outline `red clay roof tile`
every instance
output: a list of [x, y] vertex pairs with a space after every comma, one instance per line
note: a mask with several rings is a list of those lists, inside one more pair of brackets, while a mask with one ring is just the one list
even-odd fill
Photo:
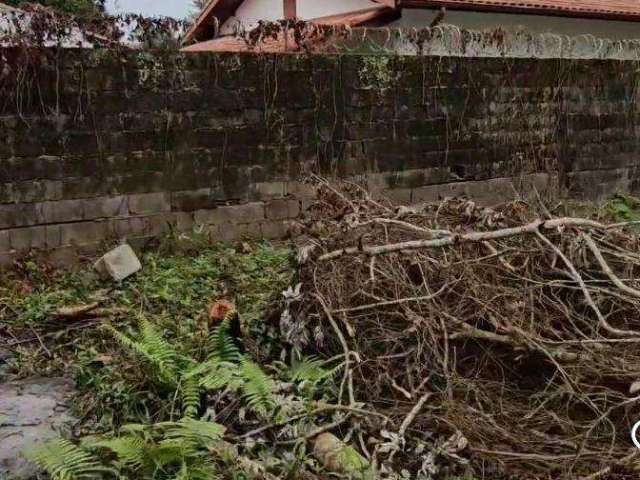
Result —
[[480, 10], [556, 15], [625, 20], [640, 20], [640, 0], [400, 0], [400, 6], [411, 8], [444, 7], [455, 9]]

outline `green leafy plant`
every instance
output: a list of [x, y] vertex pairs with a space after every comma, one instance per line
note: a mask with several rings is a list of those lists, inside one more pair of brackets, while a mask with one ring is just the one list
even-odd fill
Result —
[[142, 317], [139, 321], [139, 330], [140, 340], [135, 340], [123, 334], [111, 326], [107, 327], [116, 340], [124, 347], [142, 359], [149, 367], [150, 372], [154, 375], [157, 380], [164, 385], [176, 387], [179, 375], [179, 365], [180, 355], [163, 337], [161, 332], [152, 324], [147, 320]]
[[[109, 327], [111, 333], [125, 349], [142, 360], [151, 376], [163, 388], [172, 387], [174, 396], [182, 399], [183, 418], [176, 422], [159, 422], [148, 426], [135, 424], [122, 427], [123, 436], [113, 434], [85, 439], [80, 447], [61, 439], [49, 442], [31, 453], [31, 457], [56, 480], [75, 480], [89, 477], [96, 473], [112, 473], [118, 477], [127, 478], [129, 473], [140, 478], [210, 479], [218, 477], [217, 466], [212, 462], [210, 451], [222, 438], [225, 428], [216, 423], [196, 419], [200, 408], [201, 393], [205, 390], [228, 388], [238, 391], [251, 411], [266, 418], [275, 410], [274, 381], [256, 364], [240, 352], [231, 334], [228, 317], [209, 337], [207, 359], [199, 364], [192, 358], [182, 354], [166, 340], [155, 326], [145, 319], [140, 320], [137, 340]], [[98, 453], [108, 451], [108, 461], [101, 462]]]
[[116, 472], [113, 468], [102, 465], [100, 461], [93, 455], [89, 452], [64, 439], [54, 439], [27, 453], [27, 457], [49, 473], [53, 480], [70, 480], [96, 477], [102, 474], [111, 474], [116, 477]]
[[[167, 341], [159, 327], [142, 317], [139, 321], [137, 330], [128, 336], [112, 327], [106, 327], [123, 349], [141, 361], [146, 378], [169, 398], [181, 401], [181, 420], [139, 424], [125, 425], [116, 432], [84, 438], [79, 445], [59, 439], [47, 443], [31, 453], [31, 457], [56, 480], [76, 480], [108, 474], [124, 479], [134, 478], [195, 480], [216, 479], [221, 473], [220, 463], [237, 469], [236, 457], [225, 458], [224, 452], [229, 452], [229, 445], [223, 441], [224, 427], [216, 423], [199, 418], [204, 406], [201, 400], [209, 393], [221, 390], [235, 394], [244, 405], [260, 419], [278, 418], [278, 411], [287, 410], [286, 402], [277, 401], [276, 392], [278, 384], [274, 377], [264, 372], [260, 366], [240, 351], [238, 340], [232, 333], [231, 323], [237, 313], [232, 310], [217, 328], [206, 338], [205, 355], [201, 362], [183, 351], [185, 346]], [[323, 361], [313, 357], [305, 358], [295, 351], [293, 365], [277, 370], [280, 377], [300, 385], [314, 385], [332, 376], [332, 371], [326, 369]]]
[[[94, 477], [103, 474], [109, 474], [119, 478], [128, 478], [129, 473], [144, 478], [208, 479], [217, 477], [217, 468], [210, 455], [210, 449], [222, 440], [225, 428], [216, 423], [186, 418], [179, 421], [158, 423], [150, 426], [132, 425], [123, 428], [124, 436], [111, 436], [85, 439], [80, 447], [68, 441], [59, 439], [48, 442], [32, 452], [31, 457], [56, 480], [71, 480]], [[108, 455], [102, 455], [106, 451]]]
[[200, 402], [201, 392], [229, 388], [240, 392], [250, 409], [263, 418], [276, 408], [273, 393], [275, 388], [273, 380], [262, 371], [259, 366], [240, 353], [230, 329], [231, 318], [237, 313], [233, 310], [209, 337], [207, 344], [207, 355], [204, 363], [198, 363], [195, 358], [181, 353], [164, 338], [159, 330], [146, 319], [141, 319], [139, 323], [138, 340], [123, 334], [112, 327], [107, 328], [124, 348], [144, 361], [152, 378], [157, 381], [159, 387], [169, 389], [174, 397], [181, 398], [183, 415], [191, 418], [196, 417], [201, 407]]
[[635, 221], [640, 219], [640, 199], [627, 195], [617, 194], [612, 200], [608, 202], [607, 207], [615, 221]]
[[257, 364], [245, 358], [243, 358], [240, 364], [240, 380], [239, 384], [244, 398], [251, 409], [263, 417], [269, 417], [269, 412], [275, 410], [275, 400], [273, 394], [275, 387], [273, 380], [267, 375], [262, 370]]
[[96, 1], [92, 0], [37, 0], [34, 2], [23, 0], [6, 0], [9, 5], [18, 7], [28, 3], [38, 3], [62, 12], [74, 14], [84, 14], [88, 13], [95, 14], [104, 11], [104, 0], [100, 0]]
[[300, 395], [310, 400], [322, 395], [323, 392], [330, 391], [332, 386], [332, 382], [336, 368], [328, 368], [326, 361], [313, 356], [308, 357], [302, 356], [300, 352], [295, 350], [292, 353], [291, 365], [289, 366], [282, 364], [279, 365], [280, 374], [284, 380], [295, 384]]
[[322, 360], [312, 356], [310, 357], [294, 358], [288, 372], [291, 381], [296, 382], [308, 383], [316, 384], [332, 376], [333, 372], [325, 368], [325, 362]]

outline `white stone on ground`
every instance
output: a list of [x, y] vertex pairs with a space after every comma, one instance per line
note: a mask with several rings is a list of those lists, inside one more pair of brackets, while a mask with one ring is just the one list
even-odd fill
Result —
[[97, 271], [103, 276], [112, 278], [115, 281], [121, 281], [141, 270], [142, 266], [138, 258], [132, 248], [128, 245], [124, 244], [110, 251], [97, 261], [94, 266]]

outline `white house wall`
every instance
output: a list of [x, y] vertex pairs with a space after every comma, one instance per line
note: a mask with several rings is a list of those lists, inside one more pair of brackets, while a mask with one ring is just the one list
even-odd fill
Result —
[[340, 14], [377, 7], [380, 7], [380, 4], [367, 0], [297, 0], [297, 14], [299, 18], [306, 20], [322, 17]]
[[[250, 30], [256, 26], [259, 20], [268, 21], [280, 20], [284, 17], [283, 0], [245, 0], [237, 10], [235, 15], [226, 21], [221, 28], [220, 34], [229, 34], [234, 33], [235, 29], [244, 28], [244, 30]], [[367, 0], [297, 0], [297, 14], [298, 18], [305, 20], [351, 12], [380, 6], [380, 4]]]
[[238, 8], [235, 15], [227, 20], [221, 28], [220, 34], [231, 34], [237, 29], [249, 30], [256, 27], [260, 20], [267, 21], [276, 21], [284, 17], [283, 4], [283, 0], [245, 0]]

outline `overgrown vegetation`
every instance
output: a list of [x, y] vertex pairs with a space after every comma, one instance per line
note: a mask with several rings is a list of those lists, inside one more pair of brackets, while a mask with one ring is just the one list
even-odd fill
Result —
[[[5, 375], [58, 374], [75, 375], [79, 389], [75, 404], [80, 423], [74, 431], [28, 454], [56, 480], [104, 478], [168, 480], [318, 478], [475, 480], [487, 470], [498, 479], [515, 472], [522, 478], [546, 475], [561, 478], [593, 474], [605, 478], [609, 471], [629, 472], [635, 458], [626, 456], [623, 441], [630, 422], [638, 369], [628, 348], [635, 343], [636, 269], [619, 261], [636, 262], [637, 237], [630, 233], [634, 225], [606, 227], [597, 221], [632, 222], [639, 218], [640, 202], [622, 194], [596, 210], [592, 205], [560, 204], [536, 208], [519, 201], [496, 210], [482, 209], [464, 200], [447, 200], [438, 206], [399, 210], [370, 200], [351, 184], [342, 191], [323, 185], [320, 200], [307, 219], [316, 241], [298, 252], [266, 244], [210, 247], [176, 238], [143, 257], [144, 270], [118, 286], [102, 282], [88, 268], [61, 275], [29, 260], [0, 285], [0, 313], [5, 321], [1, 335], [17, 353]], [[531, 216], [568, 216], [579, 212], [589, 219], [557, 219], [559, 229], [543, 223], [529, 232]], [[505, 231], [505, 236], [464, 241], [470, 230], [485, 233]], [[426, 246], [384, 251], [413, 236]], [[610, 469], [589, 452], [597, 452], [603, 460], [614, 451], [618, 462]], [[75, 317], [79, 305], [93, 305], [90, 318]], [[375, 239], [386, 239], [379, 252], [366, 250]], [[585, 283], [562, 274], [562, 265]], [[613, 269], [608, 274], [598, 262], [603, 261]], [[447, 244], [450, 235], [459, 235], [461, 240]], [[526, 290], [529, 302], [518, 302]], [[606, 260], [590, 256], [598, 251]], [[578, 449], [588, 440], [588, 451]]]
[[[235, 469], [231, 445], [222, 441], [225, 427], [213, 421], [216, 402], [207, 401], [207, 394], [218, 393], [218, 400], [229, 394], [246, 406], [248, 414], [267, 421], [286, 409], [286, 401], [277, 406], [275, 381], [247, 356], [242, 354], [232, 334], [231, 323], [238, 320], [237, 313], [233, 308], [227, 314], [220, 325], [204, 338], [202, 347], [190, 355], [178, 349], [148, 320], [140, 318], [139, 328], [134, 337], [127, 336], [112, 327], [107, 327], [126, 352], [141, 361], [149, 382], [171, 407], [168, 421], [126, 425], [105, 435], [83, 438], [80, 447], [62, 439], [48, 443], [30, 453], [31, 457], [50, 473], [54, 480], [78, 478], [88, 474], [111, 472], [119, 478], [158, 478], [205, 479], [216, 478], [229, 468]], [[305, 375], [309, 370], [296, 368], [294, 378], [301, 383], [312, 379], [314, 375]]]
[[640, 220], [640, 199], [628, 195], [618, 194], [610, 201], [606, 203], [605, 208], [606, 212], [617, 221], [623, 222], [628, 221], [636, 221]]
[[52, 8], [58, 11], [70, 14], [96, 14], [104, 12], [104, 8], [105, 0], [23, 0], [5, 0], [3, 3], [16, 7], [21, 7], [28, 6], [31, 4], [36, 4]]
[[[14, 377], [33, 375], [75, 375], [79, 389], [74, 408], [81, 421], [73, 433], [27, 453], [56, 480], [72, 480], [89, 476], [137, 479], [281, 478], [297, 478], [308, 468], [323, 470], [306, 455], [304, 442], [299, 441], [325, 421], [341, 423], [350, 416], [333, 405], [335, 361], [310, 357], [281, 341], [279, 322], [283, 291], [295, 280], [291, 249], [264, 244], [242, 244], [236, 249], [227, 246], [205, 247], [190, 242], [177, 249], [172, 242], [143, 257], [144, 270], [118, 286], [103, 283], [88, 268], [60, 275], [34, 262], [26, 262], [0, 285], [0, 310], [6, 322], [2, 336], [17, 354], [4, 375]], [[62, 318], [77, 309], [67, 307], [99, 302], [90, 319]], [[224, 318], [217, 318], [219, 311], [225, 312]]]
[[[281, 292], [292, 279], [291, 254], [288, 249], [262, 244], [254, 246], [245, 245], [243, 251], [224, 246], [193, 250], [186, 254], [164, 248], [143, 258], [145, 268], [139, 275], [117, 286], [102, 283], [89, 268], [59, 275], [30, 260], [21, 264], [21, 269], [0, 282], [0, 313], [4, 324], [2, 335], [17, 356], [9, 365], [7, 373], [19, 378], [36, 374], [53, 375], [73, 373], [76, 377], [83, 395], [78, 403], [79, 413], [88, 431], [114, 428], [125, 422], [164, 418], [163, 401], [148, 392], [149, 385], [138, 381], [146, 375], [140, 362], [120, 362], [120, 351], [109, 330], [116, 327], [122, 338], [134, 338], [138, 321], [150, 327], [143, 331], [150, 333], [156, 331], [184, 355], [201, 348], [203, 329], [207, 322], [207, 309], [213, 301], [223, 298], [233, 301], [239, 309], [247, 338], [256, 338], [260, 340], [248, 342], [258, 358], [271, 355], [278, 347], [275, 342], [277, 325], [271, 320]], [[58, 318], [57, 312], [61, 307], [93, 303], [100, 302], [99, 317], [73, 322]], [[47, 345], [45, 352], [41, 340]]]

